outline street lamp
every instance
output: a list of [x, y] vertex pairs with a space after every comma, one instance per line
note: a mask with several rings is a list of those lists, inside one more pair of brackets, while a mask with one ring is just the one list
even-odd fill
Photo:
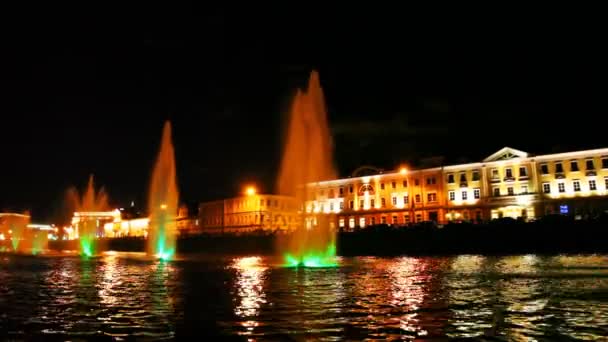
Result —
[[254, 186], [248, 186], [245, 191], [245, 194], [248, 196], [252, 196], [256, 194], [256, 190]]

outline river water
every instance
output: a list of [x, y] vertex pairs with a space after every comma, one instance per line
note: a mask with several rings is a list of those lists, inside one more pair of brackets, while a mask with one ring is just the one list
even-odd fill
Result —
[[152, 261], [137, 253], [108, 253], [96, 258], [84, 259], [74, 256], [29, 257], [0, 254], [0, 335], [2, 339], [84, 340], [183, 339], [191, 337], [245, 340], [315, 340], [410, 339], [441, 340], [460, 338], [496, 340], [596, 340], [608, 337], [608, 255], [546, 256], [526, 255], [495, 257], [464, 255], [452, 257], [360, 257], [340, 259], [340, 267], [320, 269], [293, 269], [280, 267], [280, 260], [266, 257], [190, 256], [169, 262]]

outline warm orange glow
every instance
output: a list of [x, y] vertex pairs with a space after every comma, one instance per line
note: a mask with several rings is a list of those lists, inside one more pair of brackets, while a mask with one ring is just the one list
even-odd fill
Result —
[[407, 174], [407, 168], [403, 167], [401, 167], [399, 172], [401, 172], [399, 173], [403, 175]]
[[256, 194], [256, 190], [255, 187], [251, 186], [248, 186], [245, 191], [246, 195], [251, 196]]
[[167, 205], [165, 204], [161, 204], [160, 207], [160, 209], [165, 210], [167, 209]]

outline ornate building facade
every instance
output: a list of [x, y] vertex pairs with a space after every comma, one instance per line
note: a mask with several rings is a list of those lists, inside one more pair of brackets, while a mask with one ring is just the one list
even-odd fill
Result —
[[532, 156], [525, 152], [506, 147], [479, 162], [415, 170], [400, 169], [396, 171], [309, 184], [311, 191], [317, 195], [305, 205], [308, 213], [333, 213], [336, 217], [335, 225], [346, 230], [378, 224], [404, 225], [430, 221], [442, 224], [452, 221], [465, 221], [478, 222], [507, 217], [525, 220], [531, 220], [547, 214], [563, 214], [574, 215], [579, 218], [607, 209], [608, 181], [608, 148], [546, 155]]

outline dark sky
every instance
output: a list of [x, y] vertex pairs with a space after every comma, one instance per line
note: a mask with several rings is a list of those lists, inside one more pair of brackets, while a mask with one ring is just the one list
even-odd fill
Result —
[[341, 175], [349, 175], [358, 165], [367, 164], [389, 169], [404, 161], [415, 165], [421, 157], [443, 156], [449, 161], [479, 160], [506, 145], [534, 153], [583, 148], [605, 147], [606, 54], [599, 20], [549, 16], [525, 18], [488, 16], [483, 20], [396, 8], [349, 10], [266, 8], [229, 10], [177, 7], [110, 9], [78, 16], [58, 7], [36, 16], [26, 15], [14, 17], [19, 24], [3, 32], [0, 79], [1, 146], [4, 152], [0, 169], [0, 205], [7, 210], [31, 209], [36, 221], [52, 219], [60, 208], [65, 189], [72, 184], [83, 188], [89, 174], [94, 173], [98, 183], [105, 186], [116, 206], [133, 201], [144, 204], [151, 169], [158, 147], [163, 121], [169, 118], [173, 123], [181, 200], [192, 206], [200, 201], [235, 195], [244, 182], [254, 181], [266, 192], [272, 191], [279, 161], [282, 120], [296, 87], [303, 85], [311, 68], [319, 70], [334, 134], [336, 163]]

